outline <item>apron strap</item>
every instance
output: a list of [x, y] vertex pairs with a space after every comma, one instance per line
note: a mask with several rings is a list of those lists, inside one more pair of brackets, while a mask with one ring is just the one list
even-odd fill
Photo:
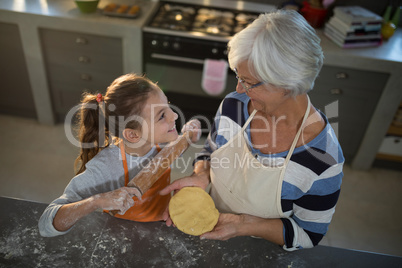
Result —
[[257, 111], [255, 108], [252, 113], [249, 117], [245, 123], [242, 128], [242, 131], [243, 133], [253, 118]]
[[156, 149], [158, 152], [158, 153], [163, 149], [158, 145], [160, 144], [156, 144]]
[[119, 143], [119, 145], [121, 153], [122, 161], [124, 170], [125, 180], [125, 185], [126, 187], [129, 182], [129, 174], [128, 170], [126, 157], [124, 145], [123, 141], [122, 139]]
[[277, 198], [277, 203], [276, 201], [278, 213], [282, 216], [280, 217], [285, 217], [282, 210], [281, 201], [281, 195], [282, 185], [285, 173], [286, 168], [288, 163], [289, 162], [299, 138], [304, 125], [308, 117], [311, 105], [310, 100], [308, 95], [306, 95], [307, 97], [308, 103], [307, 108], [300, 127], [293, 142], [286, 158], [283, 167], [285, 168], [281, 170], [280, 177], [277, 192], [278, 193]]
[[305, 96], [307, 96], [308, 104], [306, 111], [304, 116], [300, 127], [292, 144], [287, 156], [285, 160], [284, 166], [286, 166], [287, 165], [296, 146], [297, 142], [299, 138], [304, 125], [308, 117], [311, 105], [310, 99], [308, 95]]
[[[119, 145], [121, 153], [123, 168], [124, 168], [125, 182], [125, 186], [127, 186], [129, 182], [129, 173], [128, 168], [125, 151], [124, 144], [123, 140], [120, 140]], [[161, 150], [160, 146], [157, 143], [156, 148], [159, 153]]]
[[[296, 146], [297, 142], [299, 138], [304, 125], [308, 117], [311, 105], [310, 99], [308, 95], [306, 95], [307, 97], [308, 104], [300, 127], [290, 148], [287, 156], [285, 160], [284, 165], [285, 166], [287, 165], [294, 150]], [[257, 111], [255, 108], [254, 110], [245, 123], [242, 128], [242, 133], [243, 133], [253, 118]]]

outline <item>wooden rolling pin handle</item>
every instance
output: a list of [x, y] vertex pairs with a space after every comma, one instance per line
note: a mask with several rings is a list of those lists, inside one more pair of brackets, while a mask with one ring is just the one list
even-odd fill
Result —
[[[138, 189], [142, 196], [160, 177], [170, 166], [188, 147], [194, 134], [192, 131], [186, 132], [176, 140], [170, 143], [163, 148], [132, 180], [128, 183], [127, 187], [134, 187]], [[112, 210], [108, 213], [114, 217], [120, 210]]]
[[108, 212], [110, 214], [108, 215], [114, 216], [120, 211], [118, 210], [112, 210]]
[[188, 147], [194, 132], [190, 132], [186, 132], [176, 140], [166, 145], [134, 178], [128, 183], [127, 187], [132, 187], [136, 186], [140, 191], [141, 193], [145, 193], [160, 177], [171, 165]]

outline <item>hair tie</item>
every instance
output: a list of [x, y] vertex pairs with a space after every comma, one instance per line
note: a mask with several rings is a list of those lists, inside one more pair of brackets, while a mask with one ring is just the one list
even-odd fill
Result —
[[98, 93], [97, 96], [96, 101], [99, 103], [103, 101], [103, 98], [101, 93]]

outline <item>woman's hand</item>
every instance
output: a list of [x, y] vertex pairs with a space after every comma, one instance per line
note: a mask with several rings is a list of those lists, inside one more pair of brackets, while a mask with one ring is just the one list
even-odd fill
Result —
[[[175, 181], [160, 191], [160, 195], [165, 195], [169, 194], [173, 191], [175, 193], [181, 189], [185, 187], [199, 187], [205, 190], [209, 184], [209, 173], [205, 172], [203, 172], [198, 174], [196, 173], [195, 172], [192, 176], [184, 177]], [[167, 227], [172, 225], [172, 221], [169, 215], [169, 211], [167, 207], [163, 214], [163, 220], [167, 222], [166, 223]]]
[[192, 135], [191, 142], [193, 143], [197, 142], [200, 139], [201, 135], [201, 124], [199, 120], [195, 119], [191, 120], [184, 125], [183, 126], [181, 131], [182, 133], [187, 132], [193, 132], [193, 137]]
[[203, 174], [193, 174], [193, 175], [175, 180], [174, 182], [163, 189], [160, 192], [161, 195], [166, 195], [174, 191], [174, 193], [185, 187], [199, 187], [205, 190], [209, 184], [209, 178], [208, 178]]
[[131, 198], [134, 196], [141, 198], [141, 194], [138, 189], [129, 187], [123, 187], [116, 190], [96, 195], [91, 198], [97, 203], [97, 207], [106, 210], [119, 210], [118, 214], [122, 215], [130, 208], [134, 205], [134, 200]]
[[250, 215], [244, 214], [239, 215], [231, 214], [226, 214], [222, 213], [219, 217], [217, 224], [211, 232], [205, 233], [200, 236], [201, 239], [226, 240], [238, 236], [253, 236], [262, 238], [275, 243], [282, 246], [284, 244], [283, 231], [283, 224], [281, 219], [266, 219]]
[[230, 214], [221, 213], [217, 223], [213, 230], [210, 232], [205, 233], [200, 236], [201, 239], [226, 240], [237, 236], [244, 235], [239, 233], [244, 225], [244, 215], [240, 215]]

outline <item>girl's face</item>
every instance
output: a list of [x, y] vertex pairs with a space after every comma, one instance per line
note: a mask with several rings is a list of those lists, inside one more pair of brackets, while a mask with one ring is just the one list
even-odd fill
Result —
[[160, 143], [164, 143], [176, 140], [178, 137], [175, 121], [177, 120], [178, 116], [169, 106], [167, 98], [160, 88], [156, 88], [155, 90], [149, 93], [149, 97], [143, 109], [142, 116], [145, 122], [142, 125], [142, 139], [150, 143], [151, 145]]

